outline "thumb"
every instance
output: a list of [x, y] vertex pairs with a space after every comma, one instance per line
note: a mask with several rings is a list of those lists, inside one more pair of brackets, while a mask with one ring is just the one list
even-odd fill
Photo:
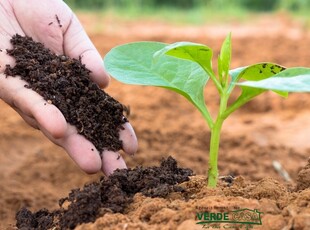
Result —
[[109, 77], [104, 68], [102, 58], [89, 38], [75, 14], [71, 10], [62, 0], [43, 0], [39, 1], [35, 0], [15, 0], [13, 2], [13, 6], [16, 17], [25, 34], [32, 37], [35, 40], [41, 42], [50, 49], [58, 54], [63, 53], [72, 58], [79, 59], [81, 56], [82, 62], [91, 72], [91, 79], [102, 87], [108, 86], [109, 81]]
[[76, 58], [81, 58], [82, 63], [86, 65], [86, 66], [91, 72], [91, 77], [93, 81], [94, 81], [102, 87], [106, 87], [108, 84], [110, 79], [108, 74], [106, 72], [103, 65], [103, 61], [99, 53], [93, 44], [75, 15], [72, 16], [71, 22], [64, 36], [64, 50], [65, 54], [71, 57]]

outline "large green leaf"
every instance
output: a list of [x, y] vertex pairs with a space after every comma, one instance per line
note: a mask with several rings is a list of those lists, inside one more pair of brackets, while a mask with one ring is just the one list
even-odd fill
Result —
[[243, 87], [251, 87], [252, 89], [269, 90], [273, 90], [289, 92], [310, 92], [310, 68], [296, 67], [294, 68], [289, 68], [277, 74], [272, 77], [258, 81], [248, 81], [241, 83], [237, 84], [242, 86]]
[[212, 49], [209, 48], [209, 47], [202, 44], [195, 43], [189, 42], [178, 42], [167, 46], [155, 53], [154, 58], [157, 59], [164, 55], [165, 54], [175, 57], [195, 62], [197, 63], [204, 69], [209, 73], [213, 73], [212, 66], [212, 58], [213, 54]]
[[196, 63], [180, 59], [165, 55], [156, 58], [154, 62], [153, 56], [156, 52], [166, 47], [167, 44], [156, 42], [137, 42], [123, 45], [114, 48], [104, 57], [104, 63], [107, 71], [112, 77], [124, 83], [129, 84], [143, 85], [164, 87], [172, 90], [184, 96], [198, 108], [204, 115], [208, 113], [205, 103], [203, 92], [207, 81], [209, 78], [205, 71]]

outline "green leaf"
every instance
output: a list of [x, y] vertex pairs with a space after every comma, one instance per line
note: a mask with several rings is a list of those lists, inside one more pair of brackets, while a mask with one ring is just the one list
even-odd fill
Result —
[[252, 65], [248, 67], [240, 73], [239, 78], [241, 78], [247, 80], [257, 81], [268, 78], [284, 70], [285, 70], [285, 68], [277, 64], [271, 63], [261, 63], [253, 65]]
[[[232, 78], [230, 85], [230, 90], [232, 90], [238, 81], [241, 79], [253, 81], [257, 81], [271, 77], [275, 75], [284, 70], [285, 70], [285, 67], [272, 63], [259, 63], [250, 66], [237, 68], [237, 69], [232, 70], [229, 72]], [[277, 93], [281, 95], [282, 96], [287, 96], [286, 93], [275, 91]]]
[[197, 63], [204, 69], [208, 72], [209, 76], [212, 72], [214, 75], [212, 68], [212, 61], [213, 51], [209, 47], [202, 44], [195, 43], [189, 42], [178, 42], [167, 46], [155, 53], [154, 58], [157, 59], [164, 55], [165, 54], [182, 59], [192, 61]]
[[203, 92], [209, 77], [206, 73], [197, 63], [184, 60], [165, 55], [156, 58], [156, 61], [153, 60], [153, 55], [159, 50], [164, 49], [167, 45], [163, 43], [155, 42], [138, 42], [127, 44], [113, 48], [104, 58], [104, 63], [107, 71], [112, 77], [124, 83], [130, 84], [154, 86], [164, 87], [172, 90], [184, 96], [198, 108], [204, 116], [208, 116], [208, 111], [206, 107]]
[[221, 59], [220, 61], [220, 56], [218, 56], [218, 71], [219, 79], [222, 87], [225, 83], [225, 81], [223, 79], [223, 75], [220, 73], [223, 73], [223, 69]]
[[[258, 82], [264, 79], [268, 79], [286, 69], [278, 64], [270, 63], [259, 63], [249, 66], [245, 67], [241, 67], [230, 71], [230, 74], [232, 78], [229, 89], [229, 93], [237, 84], [241, 87], [242, 91], [241, 95], [237, 99], [227, 110], [227, 114], [229, 114], [244, 104], [260, 94], [267, 90], [259, 87], [254, 88], [242, 83], [237, 83], [240, 79], [249, 80], [252, 82]], [[288, 93], [281, 90], [274, 89], [273, 91], [281, 96], [286, 97], [288, 96]]]
[[221, 48], [220, 54], [218, 58], [218, 66], [219, 76], [221, 80], [222, 85], [224, 85], [226, 84], [226, 80], [228, 76], [230, 66], [231, 58], [231, 34], [230, 32], [224, 41]]
[[296, 67], [292, 68], [289, 68], [277, 74], [272, 77], [258, 81], [248, 81], [241, 83], [237, 84], [242, 86], [243, 87], [249, 87], [263, 90], [267, 90], [291, 92], [310, 92], [310, 68]]
[[250, 66], [242, 67], [232, 70], [229, 71], [230, 74], [232, 78], [232, 84], [234, 84], [240, 80], [241, 79], [247, 80], [258, 81], [263, 79], [268, 78], [286, 69], [284, 67], [274, 63], [259, 63]]
[[[260, 63], [248, 67], [242, 71], [238, 77], [239, 79], [241, 78], [245, 80], [256, 81], [257, 81], [271, 77], [275, 75], [284, 70], [285, 70], [285, 67], [279, 65], [274, 63]], [[275, 90], [273, 90], [273, 91], [281, 96], [286, 97], [288, 96], [288, 93]]]

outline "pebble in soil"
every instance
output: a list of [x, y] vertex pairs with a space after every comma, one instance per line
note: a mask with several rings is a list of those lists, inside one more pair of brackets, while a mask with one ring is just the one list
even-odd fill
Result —
[[36, 42], [31, 38], [18, 35], [14, 35], [11, 40], [13, 48], [7, 51], [7, 54], [15, 58], [17, 64], [13, 67], [7, 64], [5, 71], [7, 77], [13, 76], [14, 77], [19, 76], [22, 80], [26, 81], [25, 87], [33, 90], [42, 96], [46, 101], [45, 105], [48, 103], [54, 104], [63, 114], [67, 122], [76, 127], [78, 132], [92, 142], [99, 152], [105, 149], [115, 151], [122, 149], [122, 142], [119, 138], [119, 131], [124, 128], [122, 126], [127, 120], [123, 117], [124, 106], [99, 88], [99, 86], [90, 80], [90, 71], [81, 63], [81, 59], [72, 59], [64, 55], [56, 55], [48, 49], [44, 47], [43, 43]]
[[54, 211], [50, 211], [43, 209], [33, 213], [29, 210], [25, 208], [21, 209], [16, 215], [16, 226], [20, 229], [48, 229], [52, 228], [63, 229], [73, 229], [78, 225], [83, 223], [94, 222], [98, 217], [103, 216], [105, 213], [114, 212], [124, 213], [126, 208], [133, 200], [135, 194], [140, 193], [148, 197], [166, 197], [173, 192], [185, 192], [185, 188], [177, 185], [188, 180], [193, 174], [192, 170], [184, 168], [179, 168], [176, 161], [171, 156], [162, 161], [159, 167], [155, 166], [146, 168], [140, 167], [132, 169], [126, 169], [116, 170], [112, 175], [107, 178], [102, 178], [100, 181], [85, 185], [83, 189], [73, 189], [67, 197], [59, 200], [60, 209]]

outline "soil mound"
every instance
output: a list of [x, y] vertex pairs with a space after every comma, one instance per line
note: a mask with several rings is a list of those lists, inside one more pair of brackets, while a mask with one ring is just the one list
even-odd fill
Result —
[[60, 209], [51, 212], [45, 209], [40, 210], [34, 213], [24, 208], [19, 211], [16, 216], [17, 221], [16, 226], [20, 229], [40, 229], [44, 230], [53, 228], [68, 229], [73, 229], [78, 225], [82, 223], [94, 222], [98, 217], [102, 216], [106, 213], [116, 212], [123, 213], [125, 209], [133, 200], [133, 196], [137, 193], [141, 193], [145, 196], [150, 197], [166, 197], [173, 192], [183, 192], [186, 190], [178, 185], [178, 184], [189, 180], [189, 176], [194, 175], [191, 169], [178, 168], [177, 163], [171, 156], [166, 159], [162, 161], [160, 167], [150, 167], [146, 168], [138, 167], [134, 169], [124, 169], [116, 171], [106, 179], [102, 178], [100, 181], [85, 185], [83, 189], [76, 189], [72, 190], [68, 197], [59, 200]]
[[310, 159], [309, 157], [307, 165], [303, 168], [302, 168], [298, 174], [297, 181], [297, 190], [303, 190], [307, 188], [310, 188]]

